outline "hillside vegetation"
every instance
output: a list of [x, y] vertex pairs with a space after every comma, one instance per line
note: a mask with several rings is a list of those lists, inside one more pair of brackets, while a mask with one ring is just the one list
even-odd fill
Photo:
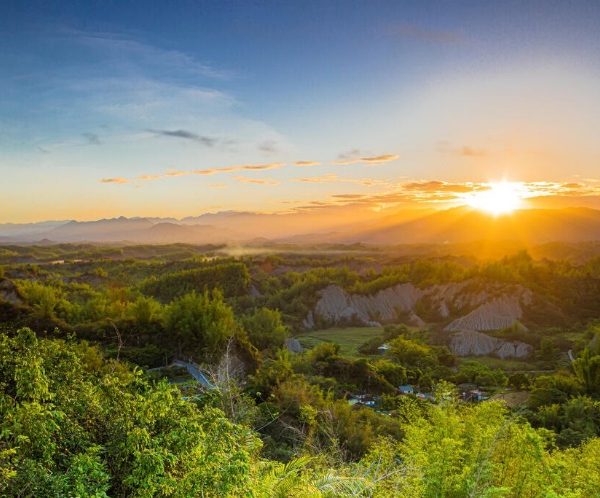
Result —
[[[230, 422], [221, 411], [206, 404], [183, 401], [177, 388], [164, 382], [150, 383], [140, 372], [115, 361], [105, 361], [98, 350], [88, 345], [57, 340], [38, 340], [30, 330], [24, 328], [11, 337], [5, 336], [0, 339], [0, 381], [2, 385], [0, 457], [0, 491], [6, 496], [134, 496], [141, 497], [164, 496], [403, 496], [407, 497], [452, 496], [594, 496], [600, 488], [600, 439], [591, 439], [575, 449], [555, 450], [551, 435], [509, 415], [501, 405], [493, 402], [472, 406], [457, 404], [446, 385], [439, 386], [440, 403], [417, 407], [409, 403], [402, 408], [402, 441], [385, 438], [375, 441], [359, 461], [345, 465], [335, 453], [335, 433], [331, 433], [330, 450], [311, 457], [310, 436], [306, 438], [304, 454], [283, 464], [260, 457], [261, 442], [257, 434], [242, 424]], [[302, 404], [300, 408], [307, 425], [319, 423], [319, 413]]]
[[[180, 247], [137, 249], [140, 257], [111, 257], [118, 248], [63, 247], [47, 249], [66, 256], [55, 262], [8, 261], [0, 269], [0, 495], [36, 497], [73, 496], [336, 497], [340, 496], [407, 497], [533, 497], [544, 496], [587, 497], [600, 495], [600, 259], [581, 262], [538, 260], [523, 252], [502, 259], [479, 261], [464, 257], [397, 257], [372, 254], [257, 254], [236, 258]], [[503, 295], [507, 289], [523, 289], [522, 318], [515, 327], [477, 332], [495, 340], [527, 344], [530, 354], [526, 359], [458, 355], [452, 347], [450, 324]], [[410, 284], [417, 298], [410, 308], [423, 322], [411, 325], [412, 316], [398, 308], [376, 327], [329, 327], [317, 306], [325, 288], [335, 286], [359, 302], [399, 284]], [[426, 291], [453, 292], [445, 318]], [[203, 384], [195, 381], [181, 365], [191, 365], [209, 380]], [[307, 315], [313, 315], [315, 330], [306, 330]]]

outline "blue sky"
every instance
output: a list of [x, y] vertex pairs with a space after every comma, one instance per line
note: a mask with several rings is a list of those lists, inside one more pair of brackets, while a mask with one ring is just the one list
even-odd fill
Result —
[[0, 19], [0, 174], [0, 222], [126, 215], [182, 216], [223, 209], [277, 211], [317, 203], [338, 202], [345, 195], [379, 196], [402, 192], [405, 185], [418, 181], [481, 182], [503, 178], [527, 182], [595, 182], [600, 168], [600, 55], [600, 2], [402, 2], [398, 1], [262, 2], [10, 2], [4, 2]]

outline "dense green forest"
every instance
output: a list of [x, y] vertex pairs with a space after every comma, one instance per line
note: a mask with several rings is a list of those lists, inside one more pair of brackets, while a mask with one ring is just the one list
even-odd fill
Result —
[[[252, 251], [234, 258], [219, 246], [111, 246], [0, 246], [0, 496], [247, 496], [566, 497], [599, 496], [600, 488], [600, 257], [540, 259], [522, 251], [493, 260], [480, 260], [468, 254], [409, 254], [350, 247], [311, 251]], [[352, 328], [338, 334], [322, 319], [315, 317], [318, 341], [302, 325], [325, 287], [333, 284], [356, 296], [369, 296], [403, 282], [423, 289], [462, 282], [461, 292], [473, 294], [524, 287], [533, 295], [519, 326], [493, 331], [489, 336], [526, 343], [533, 351], [527, 360], [457, 356], [450, 348], [444, 326], [460, 313], [452, 308], [444, 319], [425, 298], [416, 307], [425, 324], [416, 327], [401, 318], [374, 328], [357, 347], [345, 347]], [[210, 379], [210, 388], [195, 381], [181, 365], [194, 364]], [[464, 397], [466, 392], [484, 394], [485, 402]]]

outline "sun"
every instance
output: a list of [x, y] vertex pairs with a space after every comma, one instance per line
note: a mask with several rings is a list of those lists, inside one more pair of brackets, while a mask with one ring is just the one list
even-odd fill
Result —
[[517, 182], [500, 181], [502, 182], [491, 182], [486, 185], [488, 189], [470, 194], [466, 199], [467, 204], [473, 208], [486, 212], [495, 216], [511, 213], [521, 207], [523, 198], [523, 186]]

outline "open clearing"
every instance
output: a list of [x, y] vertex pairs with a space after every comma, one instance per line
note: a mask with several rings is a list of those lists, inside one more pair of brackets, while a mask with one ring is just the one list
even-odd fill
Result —
[[383, 328], [379, 327], [349, 327], [345, 328], [330, 328], [307, 332], [296, 336], [304, 348], [311, 348], [323, 342], [331, 342], [339, 345], [341, 354], [350, 356], [354, 356], [358, 355], [358, 348], [368, 340], [383, 333]]
[[460, 363], [467, 362], [477, 362], [485, 365], [491, 368], [497, 369], [501, 369], [507, 372], [541, 372], [546, 371], [542, 363], [531, 360], [504, 359], [487, 356], [468, 356], [460, 358]]

